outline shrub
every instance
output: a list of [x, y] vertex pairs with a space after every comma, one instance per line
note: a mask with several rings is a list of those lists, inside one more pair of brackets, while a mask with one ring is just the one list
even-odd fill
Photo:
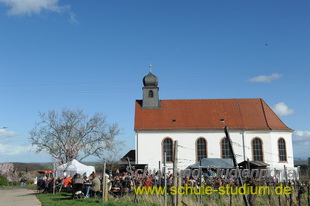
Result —
[[8, 186], [9, 184], [7, 178], [5, 177], [0, 174], [0, 186]]

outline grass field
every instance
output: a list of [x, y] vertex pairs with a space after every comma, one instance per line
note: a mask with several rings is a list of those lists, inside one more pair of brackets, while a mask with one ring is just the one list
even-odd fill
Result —
[[[4, 188], [2, 189], [9, 188], [20, 188], [22, 187], [18, 184], [16, 185], [11, 185], [5, 186], [1, 185], [0, 188]], [[23, 188], [34, 188], [37, 186], [31, 185], [25, 185], [27, 186], [23, 186]]]
[[158, 206], [161, 204], [158, 204], [143, 200], [138, 203], [140, 204], [134, 203], [132, 196], [120, 198], [110, 198], [108, 202], [103, 203], [101, 197], [100, 198], [96, 198], [78, 199], [74, 200], [71, 198], [71, 194], [67, 193], [48, 194], [42, 193], [37, 195], [37, 197], [42, 204], [44, 206], [83, 206], [87, 205], [92, 206], [103, 206], [101, 205], [108, 206], [132, 206], [141, 205], [145, 206], [149, 205]]

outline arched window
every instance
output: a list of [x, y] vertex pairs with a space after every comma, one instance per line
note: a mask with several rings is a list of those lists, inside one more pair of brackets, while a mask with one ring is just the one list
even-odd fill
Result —
[[262, 142], [260, 138], [255, 138], [255, 140], [254, 138], [252, 142], [253, 156], [253, 160], [256, 161], [263, 161], [263, 155], [262, 146]]
[[286, 148], [285, 140], [282, 138], [281, 137], [278, 141], [278, 145], [279, 157], [279, 161], [287, 161]]
[[149, 97], [152, 98], [153, 98], [154, 95], [152, 90], [150, 90], [149, 93]]
[[196, 142], [196, 149], [197, 157], [197, 161], [199, 161], [203, 158], [207, 158], [207, 143], [205, 139], [203, 138], [199, 138]]
[[229, 146], [229, 141], [227, 137], [226, 137], [222, 139], [221, 144], [222, 154], [222, 158], [233, 158], [232, 153]]
[[170, 138], [165, 138], [163, 142], [163, 161], [164, 159], [164, 155], [166, 151], [166, 161], [168, 162], [172, 162], [173, 160], [173, 140]]

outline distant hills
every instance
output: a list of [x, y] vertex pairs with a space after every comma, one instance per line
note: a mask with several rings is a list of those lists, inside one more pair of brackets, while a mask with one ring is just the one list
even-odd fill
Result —
[[19, 171], [30, 171], [47, 170], [53, 170], [53, 164], [51, 163], [25, 163], [17, 162], [13, 162], [15, 170], [16, 168], [18, 172]]

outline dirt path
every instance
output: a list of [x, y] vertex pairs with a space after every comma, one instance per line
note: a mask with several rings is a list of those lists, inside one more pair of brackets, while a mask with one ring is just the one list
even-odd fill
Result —
[[36, 198], [36, 190], [32, 188], [4, 188], [6, 189], [1, 188], [0, 191], [0, 206], [39, 206], [41, 205], [40, 201]]

